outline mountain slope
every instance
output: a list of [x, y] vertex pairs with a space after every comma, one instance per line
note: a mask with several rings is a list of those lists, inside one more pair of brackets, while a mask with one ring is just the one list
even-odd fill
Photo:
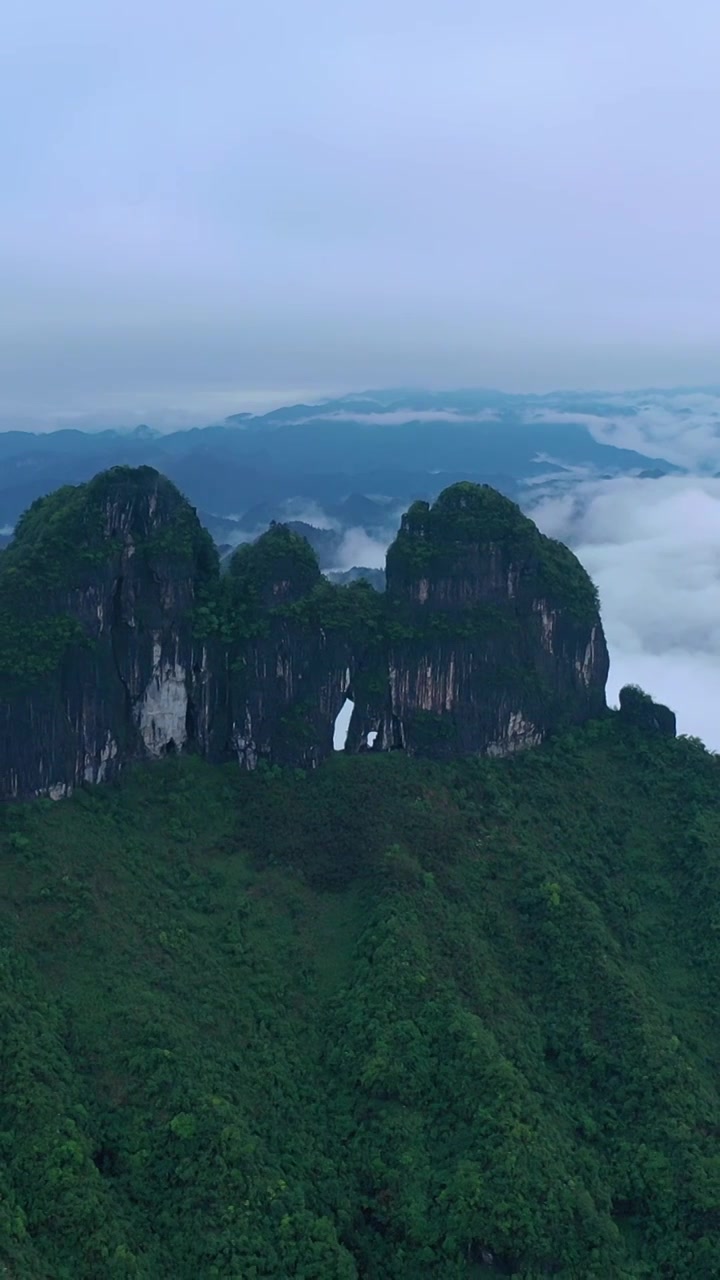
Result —
[[250, 776], [190, 759], [169, 759], [56, 805], [48, 801], [0, 808], [0, 978], [0, 1274], [18, 1280], [165, 1279], [476, 1280], [495, 1275], [571, 1278], [708, 1277], [720, 1273], [720, 1128], [717, 879], [720, 844], [719, 764], [698, 743], [632, 728], [613, 715], [514, 760], [432, 764], [394, 755], [337, 758], [315, 772], [265, 770]]

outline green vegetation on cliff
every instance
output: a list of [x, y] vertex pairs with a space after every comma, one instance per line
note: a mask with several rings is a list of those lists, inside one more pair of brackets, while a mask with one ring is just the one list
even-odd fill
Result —
[[401, 590], [423, 578], [436, 579], [464, 572], [469, 554], [480, 548], [485, 554], [491, 546], [500, 547], [505, 565], [524, 568], [526, 589], [582, 621], [594, 621], [599, 608], [596, 588], [575, 555], [563, 544], [540, 533], [533, 521], [526, 517], [515, 503], [489, 486], [460, 482], [445, 489], [433, 504], [417, 500], [409, 509], [387, 557], [388, 589]]
[[82, 584], [89, 571], [111, 562], [131, 536], [137, 551], [164, 555], [196, 565], [199, 575], [214, 576], [218, 559], [210, 536], [200, 523], [195, 512], [172, 483], [149, 466], [137, 468], [118, 466], [77, 487], [66, 486], [34, 502], [19, 520], [12, 541], [0, 559], [3, 581], [12, 567], [23, 573], [28, 591], [70, 589]]
[[[321, 574], [315, 554], [305, 539], [283, 524], [274, 524], [258, 540], [238, 548], [221, 578], [216, 550], [194, 511], [171, 482], [149, 467], [117, 467], [78, 487], [66, 487], [35, 502], [19, 521], [11, 545], [0, 553], [0, 693], [10, 696], [56, 676], [66, 655], [76, 646], [91, 644], [98, 617], [97, 604], [121, 573], [123, 559], [133, 556], [132, 575], [148, 584], [157, 576], [193, 584], [193, 635], [232, 646], [271, 635], [277, 621], [292, 623], [314, 633], [341, 633], [363, 649], [420, 638], [487, 639], [518, 627], [513, 598], [493, 603], [481, 597], [454, 611], [424, 610], [421, 623], [413, 604], [392, 591], [383, 596], [361, 581], [345, 586], [331, 585]], [[444, 491], [433, 505], [414, 503], [387, 557], [390, 587], [416, 580], [419, 574], [456, 575], [461, 588], [468, 556], [485, 557], [490, 544], [501, 544], [505, 562], [524, 565], [529, 591], [587, 622], [597, 617], [597, 595], [589, 578], [569, 549], [544, 537], [513, 503], [489, 487], [462, 482]], [[82, 593], [96, 589], [96, 610], [83, 611]]]
[[308, 593], [322, 578], [316, 555], [305, 538], [282, 523], [272, 523], [268, 530], [253, 542], [241, 545], [232, 556], [228, 570], [229, 577], [238, 590], [259, 606], [270, 606], [299, 599]]
[[343, 585], [331, 584], [321, 573], [315, 553], [305, 538], [284, 524], [273, 523], [268, 530], [253, 542], [240, 545], [230, 560], [227, 573], [207, 591], [201, 594], [195, 614], [195, 631], [198, 637], [217, 636], [227, 643], [269, 636], [274, 622], [292, 622], [318, 635], [322, 632], [341, 633], [356, 640], [377, 638], [382, 628], [384, 597], [362, 579]]
[[495, 1275], [566, 1280], [699, 1280], [720, 1274], [720, 1060], [718, 875], [720, 871], [720, 765], [697, 742], [646, 733], [614, 714], [515, 760], [432, 764], [391, 756], [340, 757], [311, 774], [270, 770], [248, 776], [190, 759], [169, 760], [54, 806], [50, 801], [0, 808], [0, 1273], [10, 1280], [287, 1280], [478, 1280]]
[[77, 613], [77, 595], [91, 585], [101, 583], [107, 567], [118, 566], [121, 554], [131, 539], [137, 560], [150, 570], [159, 563], [170, 563], [177, 577], [190, 576], [200, 588], [218, 576], [217, 552], [207, 531], [202, 527], [195, 512], [171, 482], [151, 468], [115, 467], [80, 486], [67, 486], [36, 500], [19, 520], [11, 544], [0, 552], [0, 694], [23, 689], [53, 675], [70, 646], [88, 642]]

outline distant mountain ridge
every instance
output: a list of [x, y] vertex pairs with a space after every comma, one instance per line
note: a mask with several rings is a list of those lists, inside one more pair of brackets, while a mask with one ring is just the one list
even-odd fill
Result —
[[302, 496], [323, 505], [341, 503], [352, 493], [371, 497], [381, 495], [405, 505], [414, 499], [432, 500], [444, 488], [463, 479], [488, 484], [515, 498], [521, 485], [548, 473], [561, 478], [580, 470], [593, 475], [681, 470], [667, 460], [596, 440], [581, 416], [631, 415], [634, 410], [588, 392], [523, 397], [494, 391], [421, 392], [390, 390], [357, 393], [314, 404], [289, 405], [260, 415], [235, 414], [220, 423], [162, 434], [144, 423], [133, 430], [81, 431], [67, 428], [47, 433], [0, 431], [0, 527], [13, 524], [33, 500], [65, 484], [80, 484], [113, 465], [152, 466], [168, 476], [198, 508], [215, 516], [234, 516], [261, 502], [274, 506]]

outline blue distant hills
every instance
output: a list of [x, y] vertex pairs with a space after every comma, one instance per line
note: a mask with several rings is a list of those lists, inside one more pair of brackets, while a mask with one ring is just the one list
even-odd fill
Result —
[[280, 513], [290, 499], [302, 499], [326, 507], [366, 499], [363, 528], [375, 518], [366, 503], [381, 497], [383, 507], [433, 496], [459, 478], [488, 482], [513, 498], [542, 477], [631, 474], [662, 475], [681, 470], [669, 461], [599, 439], [590, 426], [607, 421], [606, 436], [615, 430], [610, 419], [630, 418], [637, 410], [638, 395], [631, 404], [597, 393], [562, 392], [549, 395], [514, 395], [492, 390], [421, 391], [375, 390], [329, 399], [317, 404], [290, 405], [261, 415], [236, 414], [219, 423], [163, 434], [144, 424], [134, 429], [91, 431], [63, 429], [47, 433], [0, 432], [0, 528], [11, 526], [33, 499], [64, 484], [80, 483], [113, 464], [152, 465], [170, 477], [206, 517], [243, 523], [245, 514], [260, 507], [266, 515]]

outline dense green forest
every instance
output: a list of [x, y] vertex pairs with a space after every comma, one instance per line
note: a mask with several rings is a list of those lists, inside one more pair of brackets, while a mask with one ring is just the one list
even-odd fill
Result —
[[516, 759], [435, 764], [393, 755], [340, 756], [311, 774], [269, 769], [250, 775], [188, 757], [130, 771], [119, 784], [78, 792], [71, 801], [0, 807], [0, 1274], [10, 1280], [361, 1280], [491, 1280], [492, 1275], [610, 1280], [720, 1276], [720, 904], [720, 764], [696, 741], [646, 732], [611, 715]]

